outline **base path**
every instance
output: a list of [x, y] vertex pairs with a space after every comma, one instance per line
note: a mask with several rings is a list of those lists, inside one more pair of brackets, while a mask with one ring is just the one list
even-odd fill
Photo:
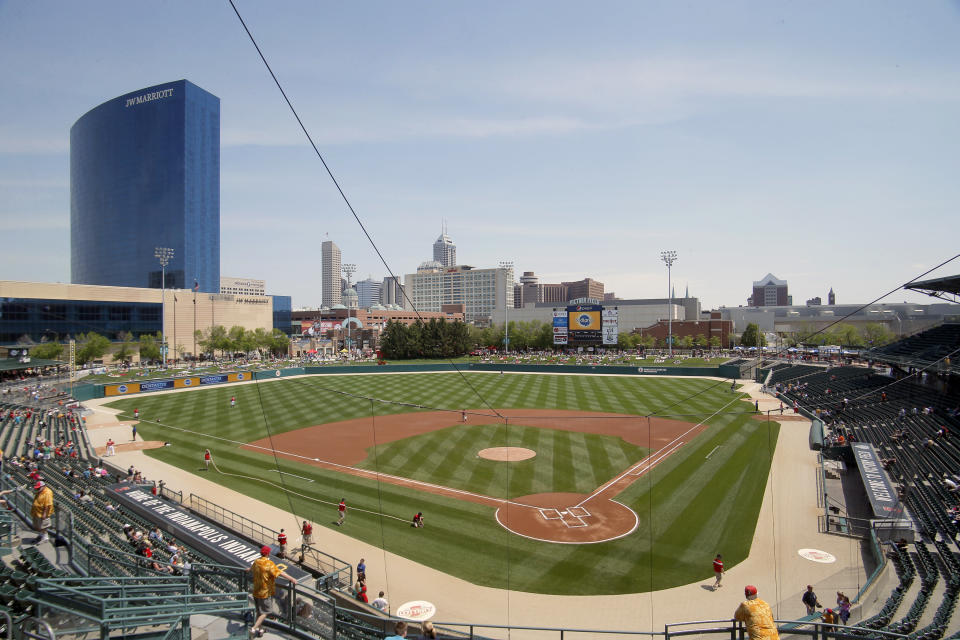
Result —
[[505, 422], [531, 427], [610, 435], [650, 450], [650, 454], [588, 494], [545, 493], [506, 500], [358, 468], [354, 466], [366, 459], [369, 447], [463, 424], [461, 412], [419, 412], [356, 419], [303, 428], [249, 443], [243, 447], [261, 453], [268, 453], [299, 462], [427, 492], [488, 505], [495, 508], [497, 523], [515, 534], [540, 541], [573, 544], [595, 543], [625, 537], [637, 528], [639, 520], [635, 512], [613, 498], [705, 429], [707, 425], [660, 418], [608, 413], [520, 409], [499, 411], [503, 418], [490, 414], [469, 413], [470, 420], [498, 428]]

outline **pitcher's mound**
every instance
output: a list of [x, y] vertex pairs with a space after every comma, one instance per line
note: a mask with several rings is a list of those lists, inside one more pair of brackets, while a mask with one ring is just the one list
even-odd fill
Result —
[[477, 455], [481, 458], [491, 460], [512, 462], [526, 460], [536, 456], [536, 452], [529, 449], [517, 447], [493, 447], [480, 450]]

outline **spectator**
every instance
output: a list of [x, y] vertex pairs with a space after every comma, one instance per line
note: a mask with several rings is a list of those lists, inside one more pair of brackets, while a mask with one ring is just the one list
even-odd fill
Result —
[[817, 597], [813, 590], [813, 585], [807, 585], [807, 588], [802, 597], [802, 602], [806, 607], [807, 615], [811, 615], [815, 613], [817, 608], [822, 606], [819, 602]]
[[437, 638], [437, 633], [431, 621], [423, 621], [421, 625], [421, 631], [420, 638], [426, 640], [433, 640]]
[[831, 608], [827, 608], [821, 615], [821, 622], [825, 625], [823, 630], [826, 634], [830, 632], [837, 621], [837, 616]]
[[262, 546], [261, 551], [261, 556], [246, 570], [253, 573], [253, 586], [252, 593], [254, 600], [257, 617], [254, 624], [249, 633], [251, 639], [263, 636], [262, 624], [268, 615], [277, 615], [278, 609], [273, 599], [275, 592], [275, 582], [277, 577], [282, 577], [296, 585], [297, 580], [280, 569], [269, 557], [271, 550], [269, 546]]
[[356, 598], [360, 601], [367, 603], [369, 602], [367, 594], [367, 585], [363, 582], [358, 582], [359, 588], [356, 594]]
[[366, 570], [365, 559], [361, 557], [361, 559], [357, 566], [357, 576], [359, 581], [366, 582]]
[[304, 520], [302, 527], [302, 544], [304, 547], [309, 546], [313, 544], [312, 533], [313, 528], [311, 523], [306, 520]]
[[838, 616], [840, 621], [843, 625], [847, 625], [849, 619], [851, 614], [851, 602], [848, 596], [838, 591]]
[[284, 529], [280, 529], [277, 540], [279, 549], [277, 553], [277, 557], [282, 559], [286, 557], [287, 537]]
[[35, 545], [48, 540], [47, 530], [51, 524], [51, 518], [54, 512], [54, 501], [52, 489], [46, 486], [44, 481], [38, 479], [34, 487], [36, 494], [32, 504], [31, 513], [33, 520], [33, 528], [39, 532], [39, 536], [34, 541]]
[[779, 640], [778, 632], [774, 622], [771, 608], [768, 604], [757, 596], [757, 588], [752, 585], [747, 585], [744, 590], [746, 600], [741, 603], [734, 613], [734, 619], [745, 624], [750, 640]]
[[384, 612], [388, 612], [389, 607], [389, 603], [385, 597], [385, 592], [381, 590], [379, 593], [377, 598], [372, 601], [371, 605], [375, 608]]
[[383, 640], [405, 640], [407, 633], [408, 626], [406, 622], [402, 621], [397, 621], [394, 626], [394, 635], [388, 636]]

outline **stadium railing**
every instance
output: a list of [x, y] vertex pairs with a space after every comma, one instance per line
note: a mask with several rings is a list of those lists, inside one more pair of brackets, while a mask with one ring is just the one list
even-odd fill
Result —
[[[271, 545], [275, 543], [279, 532], [240, 515], [195, 494], [191, 493], [187, 505], [191, 511], [232, 531], [259, 544]], [[353, 584], [353, 564], [343, 561], [314, 547], [310, 546], [300, 549], [303, 553], [303, 561], [299, 563], [305, 568], [314, 570], [322, 574], [321, 583], [324, 589], [348, 587]], [[298, 548], [291, 546], [289, 553], [296, 553]]]

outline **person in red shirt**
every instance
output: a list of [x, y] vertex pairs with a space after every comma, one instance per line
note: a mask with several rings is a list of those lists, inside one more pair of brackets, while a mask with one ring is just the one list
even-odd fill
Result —
[[305, 547], [309, 546], [313, 544], [312, 535], [312, 524], [305, 520], [304, 519], [302, 527], [302, 546]]
[[276, 554], [278, 558], [285, 558], [286, 551], [287, 545], [287, 537], [284, 529], [281, 529], [278, 535], [277, 542], [278, 542], [279, 550]]
[[345, 498], [341, 498], [338, 506], [339, 518], [337, 522], [337, 526], [341, 526], [345, 520], [346, 508]]
[[712, 589], [716, 590], [722, 586], [721, 582], [724, 571], [724, 566], [721, 554], [718, 553], [713, 561], [713, 568], [715, 575], [716, 579]]
[[204, 454], [204, 458], [205, 466], [206, 470], [209, 470], [210, 464], [212, 460], [212, 456], [210, 450], [206, 449]]

